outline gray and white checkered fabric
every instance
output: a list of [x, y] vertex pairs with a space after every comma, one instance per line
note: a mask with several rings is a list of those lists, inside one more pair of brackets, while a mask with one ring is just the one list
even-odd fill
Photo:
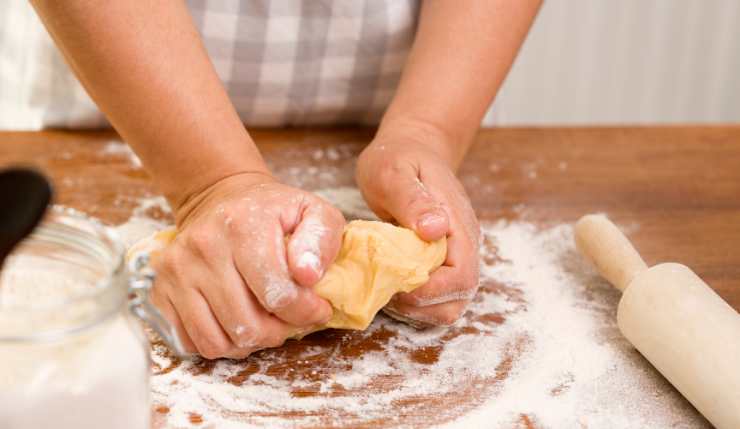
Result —
[[[358, 123], [377, 123], [393, 94], [414, 36], [419, 7], [418, 0], [373, 0], [353, 1], [331, 0], [189, 0], [188, 4], [212, 61], [240, 116], [247, 126], [324, 125]], [[25, 0], [7, 0], [0, 5], [0, 129], [38, 129], [44, 127], [100, 127], [108, 124], [70, 71]]]

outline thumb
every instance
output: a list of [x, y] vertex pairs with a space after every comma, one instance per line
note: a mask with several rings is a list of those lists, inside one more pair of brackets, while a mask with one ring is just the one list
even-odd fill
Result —
[[340, 212], [331, 209], [318, 204], [312, 204], [303, 211], [299, 223], [290, 239], [287, 247], [288, 265], [294, 279], [303, 286], [312, 287], [323, 275], [326, 270], [336, 257], [341, 246], [344, 223], [344, 219]]
[[414, 174], [409, 174], [400, 179], [395, 181], [393, 186], [387, 188], [384, 208], [400, 225], [414, 230], [423, 240], [432, 241], [440, 239], [446, 235], [449, 229], [449, 218], [441, 203], [431, 194], [424, 183]]

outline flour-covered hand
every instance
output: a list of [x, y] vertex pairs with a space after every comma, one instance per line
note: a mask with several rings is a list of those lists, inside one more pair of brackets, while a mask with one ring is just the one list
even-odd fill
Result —
[[384, 310], [393, 316], [419, 322], [426, 325], [450, 325], [460, 317], [477, 290], [479, 273], [478, 252], [480, 232], [477, 219], [465, 191], [455, 175], [450, 162], [432, 148], [436, 147], [408, 135], [386, 134], [375, 139], [364, 151], [359, 159], [356, 176], [358, 184], [370, 208], [382, 219], [397, 222], [403, 226], [414, 230], [424, 240], [431, 241], [447, 236], [448, 244], [448, 254], [444, 264], [434, 272], [427, 284], [412, 292], [397, 295]]
[[265, 175], [243, 174], [223, 179], [192, 198], [177, 212], [178, 235], [156, 263], [157, 276], [152, 295], [153, 301], [175, 326], [186, 348], [207, 358], [229, 357], [241, 358], [258, 349], [279, 346], [290, 335], [328, 320], [332, 313], [330, 304], [316, 295], [312, 289], [335, 258], [340, 248], [344, 219], [339, 211], [313, 194], [277, 183]]

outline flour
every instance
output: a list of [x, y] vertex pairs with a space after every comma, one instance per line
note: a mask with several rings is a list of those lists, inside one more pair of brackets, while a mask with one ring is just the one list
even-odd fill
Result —
[[352, 155], [348, 152], [346, 146], [341, 146], [338, 148], [330, 147], [326, 149], [321, 149], [321, 148], [314, 150], [311, 156], [314, 161], [319, 161], [325, 158], [330, 161], [337, 161], [343, 158], [347, 158]]
[[41, 309], [62, 304], [72, 296], [79, 296], [89, 291], [90, 285], [84, 281], [86, 273], [82, 270], [63, 261], [33, 254], [21, 253], [12, 255], [5, 262], [0, 280], [0, 311], [18, 308], [34, 308]]
[[[118, 429], [148, 429], [150, 416], [148, 392], [148, 359], [142, 336], [138, 335], [125, 312], [125, 296], [123, 290], [119, 295], [121, 310], [101, 321], [101, 307], [89, 300], [78, 301], [80, 297], [88, 295], [105, 273], [99, 266], [75, 252], [53, 242], [28, 240], [4, 264], [0, 284], [0, 404], [0, 427], [16, 429], [54, 428], [65, 429], [91, 429], [103, 427]], [[57, 332], [52, 338], [36, 339], [28, 337]], [[25, 337], [24, 341], [7, 341], [3, 338]]]
[[120, 157], [125, 157], [131, 166], [137, 169], [142, 167], [141, 161], [129, 145], [119, 140], [112, 140], [107, 142], [100, 153], [107, 156]]
[[315, 191], [316, 194], [326, 200], [334, 206], [340, 209], [348, 220], [356, 219], [379, 220], [375, 214], [369, 209], [357, 188], [349, 187], [337, 187], [333, 188], [326, 188]]
[[[320, 427], [381, 424], [388, 427], [421, 427], [438, 425], [447, 428], [489, 427], [612, 428], [710, 427], [620, 335], [614, 322], [619, 294], [601, 280], [574, 250], [571, 224], [539, 229], [528, 222], [482, 223], [481, 288], [464, 317], [452, 327], [418, 330], [380, 315], [365, 332], [333, 331], [312, 335], [299, 342], [289, 341], [281, 348], [259, 352], [244, 361], [178, 361], [159, 342], [153, 348], [154, 374], [151, 385], [156, 411], [169, 427], [216, 427], [220, 428], [313, 426]], [[374, 218], [355, 188], [321, 188], [317, 193], [340, 208], [348, 218]], [[149, 225], [136, 217], [118, 228], [130, 242], [149, 234]]]
[[308, 251], [301, 253], [297, 260], [296, 265], [297, 268], [308, 268], [317, 273], [321, 274], [322, 269], [320, 260], [317, 254], [312, 252]]
[[265, 280], [264, 301], [266, 308], [272, 311], [281, 310], [295, 301], [298, 291], [292, 280], [281, 275], [273, 275], [268, 273], [264, 275]]
[[320, 275], [322, 270], [319, 256], [321, 252], [320, 244], [327, 232], [329, 232], [323, 221], [321, 211], [312, 210], [315, 212], [305, 214], [298, 228], [292, 237], [289, 244], [289, 249], [292, 254], [298, 255], [296, 265], [299, 268], [308, 268], [316, 273]]

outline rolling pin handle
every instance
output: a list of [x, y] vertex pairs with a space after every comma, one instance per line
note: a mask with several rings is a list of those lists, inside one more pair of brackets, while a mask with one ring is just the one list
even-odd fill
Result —
[[648, 268], [636, 250], [622, 232], [605, 215], [591, 215], [583, 216], [575, 225], [575, 236], [576, 244], [582, 254], [594, 263], [600, 274], [619, 290], [624, 291], [638, 273]]

